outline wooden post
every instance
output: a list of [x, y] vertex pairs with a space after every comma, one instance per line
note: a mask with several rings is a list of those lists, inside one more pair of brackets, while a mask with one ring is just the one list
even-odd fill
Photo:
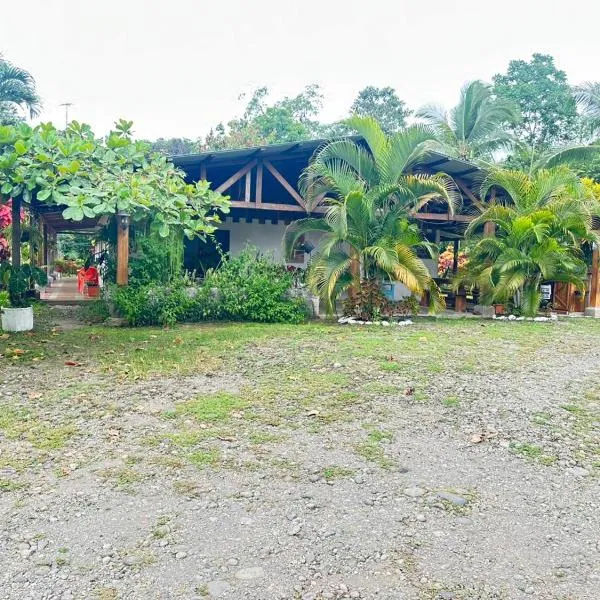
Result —
[[117, 269], [116, 282], [118, 285], [125, 286], [128, 284], [128, 271], [129, 249], [129, 215], [119, 213], [117, 216]]
[[12, 240], [11, 254], [12, 260], [12, 265], [15, 267], [20, 267], [21, 263], [21, 251], [20, 247], [21, 243], [21, 197], [12, 198], [12, 226], [11, 230]]
[[257, 166], [256, 178], [256, 182], [255, 203], [258, 205], [262, 203], [262, 198], [263, 176], [263, 165], [260, 161]]
[[459, 241], [460, 240], [456, 239], [453, 242], [453, 264], [452, 269], [453, 275], [456, 275], [458, 268], [458, 263], [459, 245]]
[[599, 265], [600, 263], [599, 250], [596, 244], [594, 244], [592, 255], [592, 264], [589, 299], [589, 305], [585, 310], [586, 316], [592, 316], [596, 318], [600, 318], [600, 288]]

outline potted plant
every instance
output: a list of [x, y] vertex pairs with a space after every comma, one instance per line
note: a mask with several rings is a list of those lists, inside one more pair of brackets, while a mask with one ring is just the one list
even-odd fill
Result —
[[1, 307], [2, 314], [1, 321], [3, 330], [12, 332], [27, 331], [33, 329], [32, 289], [35, 284], [46, 285], [47, 281], [47, 274], [41, 269], [27, 264], [17, 267], [7, 262], [2, 262], [0, 266], [0, 285], [8, 292], [10, 307]]

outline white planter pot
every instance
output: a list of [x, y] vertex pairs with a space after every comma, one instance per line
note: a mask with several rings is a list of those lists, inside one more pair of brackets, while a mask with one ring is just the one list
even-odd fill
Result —
[[33, 329], [33, 311], [32, 307], [28, 307], [24, 308], [2, 308], [1, 324], [4, 331], [11, 332], [16, 332], [29, 331]]

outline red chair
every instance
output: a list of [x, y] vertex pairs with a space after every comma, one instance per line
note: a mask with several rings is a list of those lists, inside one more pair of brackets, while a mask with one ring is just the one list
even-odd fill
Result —
[[90, 267], [85, 271], [84, 278], [85, 294], [89, 296], [95, 297], [99, 295], [99, 275], [98, 270], [94, 267]]

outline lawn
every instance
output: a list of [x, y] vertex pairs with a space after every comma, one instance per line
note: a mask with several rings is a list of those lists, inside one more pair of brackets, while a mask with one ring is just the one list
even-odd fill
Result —
[[[594, 547], [581, 540], [598, 538], [597, 484], [600, 465], [598, 351], [600, 324], [592, 320], [568, 319], [547, 323], [419, 319], [415, 325], [398, 329], [376, 326], [225, 324], [133, 329], [96, 326], [60, 327], [49, 314], [38, 331], [22, 335], [0, 335], [0, 511], [5, 515], [0, 552], [4, 584], [26, 571], [33, 589], [63, 592], [68, 577], [80, 578], [69, 587], [76, 597], [204, 597], [240, 598], [375, 597], [377, 588], [388, 597], [518, 598], [526, 590], [548, 598], [583, 598], [594, 575]], [[548, 537], [561, 536], [561, 548], [532, 555], [525, 548]], [[564, 569], [570, 547], [575, 543], [585, 557], [580, 563]], [[568, 509], [572, 539], [551, 516]], [[523, 566], [517, 579], [507, 555], [515, 554]], [[504, 530], [516, 526], [508, 551], [503, 548]], [[561, 480], [571, 482], [573, 497], [559, 493]], [[535, 482], [535, 500], [528, 496], [524, 481]], [[476, 574], [489, 570], [487, 582]], [[39, 536], [48, 541], [40, 551]]]

